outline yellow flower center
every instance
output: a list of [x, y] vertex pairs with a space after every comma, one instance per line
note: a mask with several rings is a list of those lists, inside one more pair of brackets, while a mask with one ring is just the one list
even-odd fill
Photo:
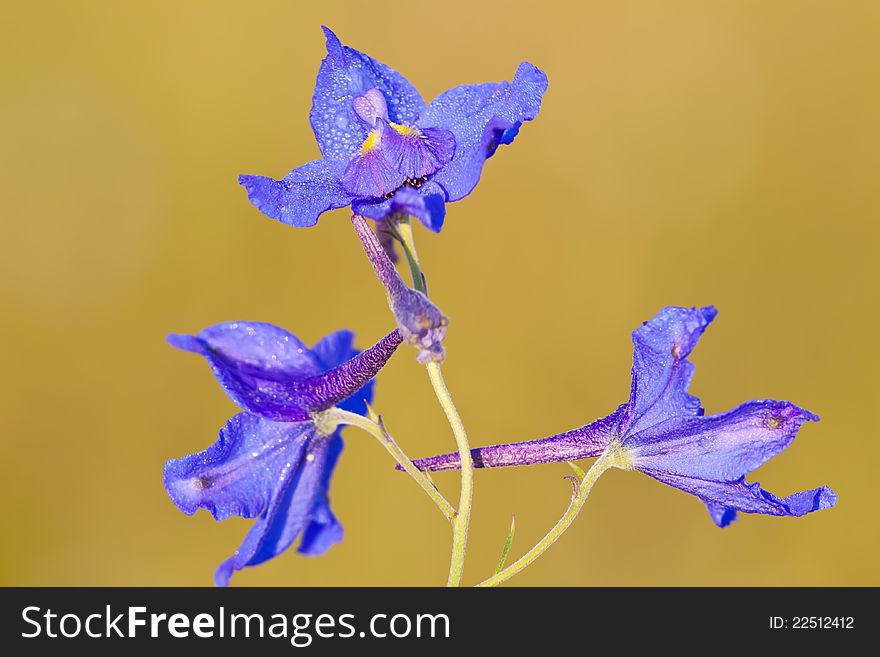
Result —
[[360, 148], [360, 154], [363, 155], [368, 153], [375, 149], [379, 146], [381, 136], [381, 132], [377, 129], [372, 129]]
[[409, 126], [393, 123], [389, 123], [389, 126], [402, 136], [411, 136], [420, 134], [417, 129]]

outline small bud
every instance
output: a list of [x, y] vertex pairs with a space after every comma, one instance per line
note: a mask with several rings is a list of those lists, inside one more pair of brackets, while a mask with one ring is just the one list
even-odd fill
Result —
[[402, 288], [389, 295], [391, 308], [398, 322], [398, 328], [405, 342], [419, 349], [417, 360], [423, 364], [443, 361], [445, 354], [442, 343], [450, 320], [422, 293], [410, 288]]

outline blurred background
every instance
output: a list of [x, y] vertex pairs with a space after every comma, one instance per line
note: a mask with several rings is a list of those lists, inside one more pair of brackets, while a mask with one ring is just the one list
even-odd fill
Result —
[[[445, 374], [474, 445], [535, 438], [579, 426], [611, 411], [628, 397], [632, 330], [665, 305], [715, 304], [721, 312], [693, 357], [698, 369], [693, 388], [711, 414], [753, 398], [790, 399], [822, 416], [821, 423], [804, 426], [793, 446], [753, 477], [779, 496], [826, 483], [841, 496], [837, 508], [795, 520], [745, 515], [729, 529], [716, 529], [699, 501], [637, 473], [614, 471], [602, 478], [573, 528], [548, 554], [513, 582], [519, 585], [878, 585], [877, 463], [878, 349], [878, 174], [880, 170], [880, 5], [875, 2], [582, 1], [539, 6], [527, 1], [415, 3], [385, 8], [369, 3], [287, 2], [32, 2], [11, 5], [0, 28], [0, 169], [3, 227], [0, 261], [3, 504], [0, 585], [210, 585], [215, 566], [239, 547], [250, 521], [215, 523], [205, 511], [188, 519], [166, 498], [161, 476], [164, 460], [204, 449], [235, 410], [201, 359], [167, 347], [164, 336], [234, 319], [271, 320], [310, 343], [341, 327], [355, 329], [361, 347], [372, 343], [394, 325], [343, 209], [324, 216], [316, 229], [291, 229], [258, 214], [235, 181], [239, 172], [281, 176], [319, 154], [306, 117], [324, 42], [319, 25], [406, 75], [428, 99], [459, 83], [509, 79], [524, 58], [546, 70], [551, 82], [540, 117], [491, 160], [474, 195], [450, 206], [442, 236], [417, 228], [417, 241], [434, 300], [452, 317]], [[235, 585], [438, 585], [445, 582], [451, 533], [441, 515], [370, 437], [350, 429], [331, 495], [347, 538], [322, 558], [309, 559], [292, 552], [235, 576]], [[478, 471], [466, 582], [475, 583], [492, 573], [514, 512], [518, 526], [512, 557], [527, 549], [550, 528], [569, 502], [564, 463], [527, 469]], [[392, 432], [413, 458], [453, 449], [453, 439], [413, 353], [402, 348], [381, 377], [376, 403]], [[457, 495], [458, 475], [441, 472], [435, 479], [452, 500]]]

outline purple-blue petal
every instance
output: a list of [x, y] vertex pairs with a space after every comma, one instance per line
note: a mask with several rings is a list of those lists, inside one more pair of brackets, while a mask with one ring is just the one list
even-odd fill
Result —
[[246, 567], [260, 564], [280, 554], [288, 548], [312, 521], [314, 512], [326, 494], [327, 468], [332, 466], [338, 453], [333, 454], [333, 438], [319, 436], [312, 425], [310, 435], [297, 459], [291, 459], [275, 472], [277, 484], [266, 508], [251, 528], [242, 544], [234, 554], [220, 565], [215, 574], [215, 581], [218, 586], [227, 586], [233, 573]]
[[442, 94], [430, 103], [420, 115], [416, 125], [421, 128], [442, 128], [451, 132], [455, 139], [455, 154], [452, 160], [436, 174], [434, 180], [444, 188], [449, 201], [459, 200], [471, 192], [479, 180], [484, 161], [493, 154], [499, 144], [512, 142], [522, 122], [532, 120], [537, 116], [548, 82], [544, 72], [524, 61], [519, 67], [512, 82], [475, 84], [456, 87]]
[[342, 526], [331, 510], [328, 493], [331, 478], [340, 454], [343, 448], [343, 442], [337, 431], [328, 441], [327, 454], [321, 485], [321, 491], [312, 510], [309, 523], [305, 528], [297, 551], [307, 556], [319, 556], [323, 554], [333, 545], [341, 541], [344, 533]]
[[706, 505], [710, 517], [718, 527], [723, 528], [728, 526], [737, 519], [737, 510], [712, 502], [707, 502]]
[[298, 460], [305, 444], [315, 431], [311, 423], [276, 423], [249, 413], [240, 413], [229, 420], [221, 430], [217, 441], [204, 451], [167, 462], [164, 469], [164, 484], [170, 498], [186, 515], [192, 515], [200, 508], [207, 509], [216, 520], [223, 520], [234, 515], [249, 518], [257, 517], [266, 509], [287, 463]]
[[819, 510], [833, 507], [837, 501], [837, 494], [826, 486], [796, 493], [780, 498], [762, 489], [759, 483], [747, 483], [744, 477], [734, 481], [713, 481], [648, 470], [642, 470], [647, 474], [664, 483], [694, 495], [706, 503], [711, 517], [719, 527], [727, 526], [735, 519], [737, 511], [777, 516], [792, 516], [797, 517]]
[[311, 352], [318, 361], [322, 370], [330, 369], [339, 365], [357, 355], [359, 351], [354, 345], [355, 334], [349, 330], [343, 329], [330, 334], [321, 339], [312, 347]]
[[701, 308], [666, 307], [651, 320], [646, 322], [633, 333], [634, 350], [631, 393], [627, 411], [621, 422], [620, 435], [625, 437], [670, 419], [685, 416], [697, 416], [702, 414], [700, 400], [687, 392], [695, 367], [687, 359], [705, 329], [718, 313], [713, 306]]
[[383, 94], [387, 107], [388, 118], [391, 122], [412, 124], [424, 106], [424, 102], [415, 88], [401, 75], [393, 69], [350, 47], [343, 45], [332, 31], [325, 27], [327, 53], [318, 72], [310, 115], [310, 122], [324, 158], [348, 161], [357, 151], [367, 136], [370, 126], [355, 112], [354, 99], [375, 88]]
[[380, 201], [362, 200], [355, 201], [352, 206], [353, 212], [377, 221], [385, 219], [396, 214], [404, 214], [415, 217], [431, 231], [439, 233], [442, 228], [445, 217], [445, 192], [434, 182], [428, 181], [418, 189], [410, 187], [403, 187], [398, 190], [391, 199], [384, 199]]
[[299, 393], [290, 385], [292, 381], [299, 380], [318, 374], [322, 369], [318, 360], [300, 340], [285, 330], [271, 324], [258, 322], [231, 322], [210, 326], [195, 336], [170, 335], [167, 341], [174, 346], [203, 355], [208, 361], [216, 377], [232, 400], [243, 408], [273, 420], [284, 421], [301, 421], [309, 419], [308, 411], [303, 409]]
[[628, 437], [624, 443], [633, 458], [635, 468], [712, 480], [733, 481], [754, 470], [790, 446], [803, 422], [819, 420], [817, 416], [789, 402], [755, 399], [730, 411], [706, 417], [680, 417], [665, 421]]
[[292, 171], [281, 180], [255, 175], [240, 175], [238, 181], [245, 189], [252, 204], [265, 215], [289, 225], [297, 227], [310, 227], [316, 224], [320, 215], [327, 211], [344, 207], [350, 204], [353, 197], [347, 193], [340, 183], [346, 166], [345, 162], [337, 162], [326, 160], [317, 160], [308, 163]]

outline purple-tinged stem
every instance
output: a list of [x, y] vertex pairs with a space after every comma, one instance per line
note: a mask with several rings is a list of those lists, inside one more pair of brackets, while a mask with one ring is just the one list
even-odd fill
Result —
[[[475, 468], [491, 468], [530, 465], [543, 463], [571, 461], [599, 456], [608, 445], [616, 429], [621, 411], [620, 408], [613, 413], [590, 424], [562, 433], [541, 439], [475, 448], [470, 451]], [[414, 465], [424, 471], [436, 471], [460, 468], [460, 453], [451, 453], [431, 457], [414, 460]]]
[[387, 253], [366, 219], [354, 213], [351, 220], [363, 248], [387, 294], [388, 303], [398, 323], [398, 327], [405, 341], [419, 350], [418, 361], [424, 364], [431, 362], [441, 362], [444, 357], [443, 341], [449, 321], [447, 317], [420, 291], [410, 288], [404, 283]]
[[[554, 462], [562, 462], [597, 457], [602, 452], [604, 445], [584, 441], [580, 434], [581, 428], [569, 432], [537, 440], [489, 446], [471, 449], [471, 454], [475, 468], [489, 468], [518, 466]], [[456, 452], [412, 461], [422, 471], [439, 471], [460, 468], [460, 455]]]
[[398, 296], [408, 289], [382, 245], [380, 240], [374, 232], [365, 218], [357, 214], [353, 214], [351, 220], [357, 235], [370, 262], [377, 276], [391, 298]]

